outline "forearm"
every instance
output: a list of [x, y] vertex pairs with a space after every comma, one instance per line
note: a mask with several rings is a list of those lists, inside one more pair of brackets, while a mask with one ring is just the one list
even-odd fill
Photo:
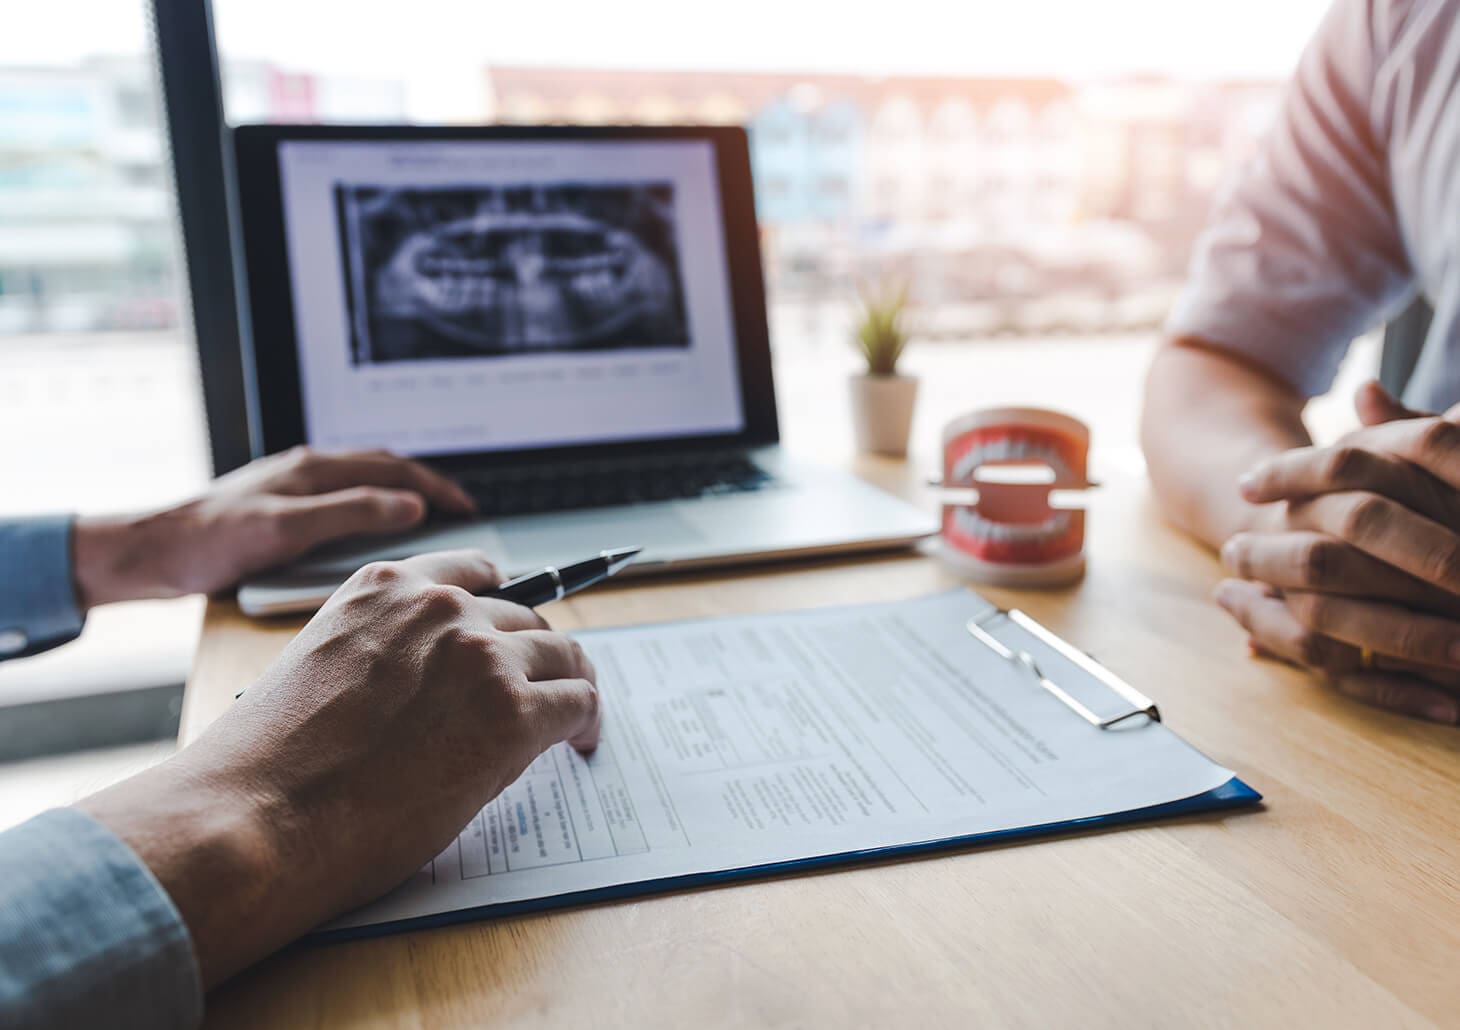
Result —
[[241, 775], [221, 775], [202, 768], [186, 753], [80, 802], [77, 806], [107, 826], [139, 856], [168, 894], [188, 929], [203, 984], [208, 989], [292, 940], [321, 918], [314, 899], [303, 895], [310, 870], [289, 868], [299, 856], [286, 840], [291, 820], [281, 800]]
[[1237, 480], [1258, 461], [1273, 454], [1312, 443], [1301, 418], [1305, 400], [1292, 389], [1249, 366], [1193, 341], [1170, 341], [1162, 346], [1149, 372], [1141, 429], [1142, 444], [1153, 486], [1168, 517], [1180, 527], [1215, 548], [1234, 533], [1251, 526], [1262, 510], [1241, 499]]
[[190, 593], [181, 564], [187, 560], [181, 545], [186, 529], [182, 517], [188, 506], [184, 505], [151, 513], [135, 515], [80, 516], [75, 520], [73, 549], [76, 596], [83, 609], [121, 601], [175, 597]]

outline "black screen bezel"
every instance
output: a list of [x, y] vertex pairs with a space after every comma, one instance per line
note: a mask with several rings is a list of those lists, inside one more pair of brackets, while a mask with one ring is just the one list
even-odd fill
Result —
[[259, 392], [256, 407], [263, 453], [273, 453], [306, 442], [297, 341], [277, 149], [285, 141], [472, 141], [703, 140], [714, 146], [726, 252], [744, 427], [739, 433], [605, 441], [545, 448], [418, 454], [439, 467], [534, 463], [675, 451], [757, 447], [776, 443], [779, 438], [760, 250], [747, 133], [740, 127], [538, 126], [473, 126], [469, 127], [270, 125], [239, 125], [233, 132], [255, 379]]

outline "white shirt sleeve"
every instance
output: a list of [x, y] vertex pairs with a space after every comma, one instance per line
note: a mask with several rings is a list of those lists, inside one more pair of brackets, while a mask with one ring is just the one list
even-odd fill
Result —
[[1381, 56], [1376, 51], [1387, 34], [1375, 19], [1386, 15], [1368, 0], [1337, 0], [1304, 54], [1286, 93], [1278, 120], [1251, 163], [1218, 202], [1212, 220], [1198, 242], [1189, 281], [1166, 326], [1171, 335], [1197, 337], [1266, 368], [1308, 397], [1327, 390], [1351, 341], [1405, 302], [1414, 279], [1396, 218], [1384, 139], [1372, 116], [1370, 101]]

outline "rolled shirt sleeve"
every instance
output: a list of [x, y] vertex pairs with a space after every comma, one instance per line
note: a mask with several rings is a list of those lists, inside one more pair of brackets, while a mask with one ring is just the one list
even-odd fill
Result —
[[0, 519], [0, 660], [34, 654], [77, 637], [85, 620], [76, 600], [72, 564], [72, 519], [69, 515]]
[[196, 1026], [201, 1020], [204, 996], [189, 934], [170, 898], [138, 857], [106, 827], [80, 810], [57, 808], [0, 835], [0, 1025], [15, 1030], [44, 1027], [179, 1028]]
[[1407, 300], [1413, 279], [1393, 200], [1382, 124], [1376, 124], [1370, 107], [1379, 47], [1374, 6], [1367, 0], [1338, 0], [1303, 56], [1275, 124], [1252, 161], [1222, 197], [1196, 249], [1189, 281], [1166, 326], [1171, 335], [1196, 337], [1268, 369], [1307, 397], [1327, 390], [1351, 341]]

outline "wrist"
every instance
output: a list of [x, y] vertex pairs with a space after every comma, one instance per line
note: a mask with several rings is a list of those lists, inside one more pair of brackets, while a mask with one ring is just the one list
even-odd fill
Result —
[[77, 806], [110, 828], [147, 866], [172, 901], [188, 931], [205, 988], [212, 987], [286, 943], [300, 932], [289, 923], [290, 909], [295, 907], [284, 857], [286, 850], [271, 823], [277, 804], [238, 783], [217, 784], [187, 768], [187, 762], [175, 759], [80, 802]]
[[74, 578], [78, 603], [83, 610], [112, 602], [180, 596], [185, 591], [168, 572], [168, 554], [177, 547], [175, 536], [166, 527], [169, 511], [143, 515], [80, 516], [74, 522], [72, 549]]

